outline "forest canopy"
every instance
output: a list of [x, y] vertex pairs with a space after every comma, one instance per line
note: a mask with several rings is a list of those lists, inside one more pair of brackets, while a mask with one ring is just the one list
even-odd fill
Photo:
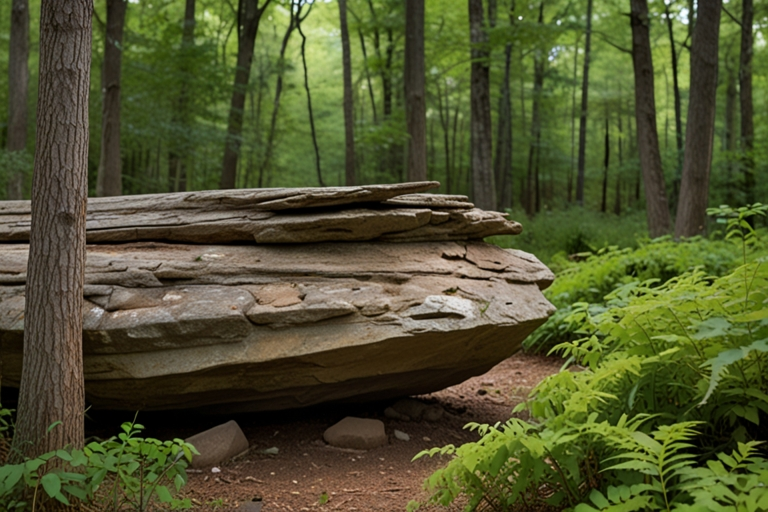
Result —
[[[250, 3], [261, 9], [249, 77], [243, 86], [242, 131], [236, 143], [236, 187], [289, 187], [345, 184], [345, 141], [343, 68], [338, 2], [294, 0], [249, 1], [218, 0], [129, 0], [125, 5], [123, 40], [113, 44], [121, 56], [119, 153], [123, 194], [219, 188], [222, 177], [222, 159], [228, 140], [239, 37], [246, 27], [236, 19]], [[471, 44], [468, 3], [454, 0], [425, 0], [424, 33], [427, 175], [442, 183], [440, 192], [472, 195], [471, 86], [473, 58], [488, 68], [493, 160], [498, 208], [524, 209], [530, 214], [577, 204], [579, 127], [582, 105], [586, 103], [583, 207], [619, 214], [645, 207], [638, 149], [629, 1], [487, 0], [482, 3], [484, 40]], [[768, 138], [768, 62], [766, 46], [767, 3], [724, 0], [720, 17], [713, 154], [708, 203], [738, 205], [765, 197]], [[391, 0], [345, 0], [351, 62], [356, 184], [406, 181], [408, 135], [404, 89], [406, 2]], [[698, 11], [693, 1], [650, 0], [648, 8], [658, 138], [668, 204], [674, 215], [681, 176], [690, 86], [692, 31]], [[105, 50], [109, 25], [107, 3], [95, 1], [90, 99], [89, 188], [95, 196], [103, 142], [102, 119], [107, 92]], [[40, 9], [39, 0], [29, 0], [29, 78], [27, 101], [28, 128], [23, 152], [2, 150], [0, 199], [10, 199], [7, 185], [13, 170], [23, 169], [22, 196], [29, 198], [34, 141]], [[750, 150], [742, 136], [740, 92], [743, 8], [753, 9], [751, 74], [754, 133]], [[21, 0], [2, 0], [0, 12], [0, 76], [10, 76], [11, 8]], [[0, 147], [7, 148], [14, 131], [9, 122], [9, 87], [0, 87]], [[588, 9], [591, 13], [588, 79], [584, 81]]]

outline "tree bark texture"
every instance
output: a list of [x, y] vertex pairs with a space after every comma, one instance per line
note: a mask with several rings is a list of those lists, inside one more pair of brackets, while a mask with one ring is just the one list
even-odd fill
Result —
[[[13, 0], [11, 7], [11, 20], [9, 50], [9, 86], [8, 128], [7, 148], [8, 152], [24, 151], [26, 146], [27, 132], [27, 105], [29, 74], [28, 66], [29, 50], [29, 9], [28, 0]], [[21, 169], [17, 169], [8, 176], [6, 192], [7, 199], [22, 199], [24, 184], [24, 177]]]
[[[88, 104], [91, 56], [91, 28], [92, 2], [88, 0], [41, 0], [39, 90], [35, 164], [32, 194], [32, 212], [25, 309], [24, 358], [15, 435], [13, 441], [16, 457], [31, 457], [66, 446], [77, 448], [83, 446], [84, 394], [82, 348], [84, 267], [85, 263], [85, 226], [87, 198]], [[47, 433], [48, 427], [58, 421], [63, 422]]]
[[195, 20], [196, 0], [186, 0], [182, 34], [181, 51], [179, 56], [180, 64], [179, 72], [181, 80], [177, 99], [175, 103], [172, 124], [175, 130], [168, 156], [169, 182], [169, 192], [179, 192], [186, 191], [188, 178], [187, 159], [192, 150], [189, 138], [189, 132], [192, 124], [189, 108], [189, 83], [194, 72], [191, 53], [194, 49]]
[[[670, 232], [671, 222], [659, 148], [656, 118], [653, 65], [650, 42], [647, 0], [631, 0], [632, 55], [635, 80], [635, 112], [637, 127], [637, 142], [645, 192], [647, 218], [650, 237], [655, 238]], [[638, 186], [636, 194], [640, 191]]]
[[712, 157], [715, 115], [718, 65], [719, 27], [722, 0], [710, 0], [705, 2], [699, 2], [691, 50], [691, 81], [682, 180], [675, 227], [675, 237], [691, 237], [704, 233], [709, 195], [709, 181]]
[[753, 23], [754, 9], [752, 0], [742, 0], [741, 43], [739, 77], [741, 117], [741, 143], [743, 155], [745, 199], [748, 205], [755, 202], [755, 191], [756, 179], [755, 175], [754, 142], [753, 108], [752, 93], [752, 67], [753, 45]]
[[346, 0], [338, 0], [341, 32], [344, 96], [343, 105], [345, 124], [345, 185], [350, 186], [355, 185], [355, 166], [354, 123], [354, 109], [352, 83], [351, 68], [351, 52], [347, 19], [347, 4]]
[[98, 171], [96, 192], [97, 196], [113, 196], [122, 195], [122, 180], [120, 146], [120, 124], [121, 64], [123, 48], [122, 44], [127, 0], [107, 0], [107, 17], [104, 56], [102, 75], [102, 114], [101, 151]]
[[425, 62], [424, 49], [424, 0], [405, 0], [406, 13], [405, 42], [405, 59], [404, 76], [407, 130], [409, 135], [408, 148], [408, 166], [407, 175], [409, 181], [422, 181], [427, 179], [426, 124]]
[[587, 120], [589, 73], [591, 38], [591, 24], [593, 0], [588, 0], [585, 50], [583, 66], [582, 89], [579, 129], [579, 142], [577, 172], [576, 203], [580, 206], [584, 206], [585, 172], [585, 158], [586, 142]]
[[470, 41], [472, 46], [471, 55], [472, 60], [471, 69], [471, 146], [472, 162], [471, 166], [473, 199], [480, 209], [491, 210], [496, 210], [496, 195], [493, 171], [492, 152], [492, 135], [490, 97], [490, 51], [488, 47], [488, 36], [484, 27], [483, 0], [469, 0]]
[[243, 116], [245, 103], [245, 97], [249, 79], [254, 50], [255, 41], [261, 17], [272, 0], [264, 0], [263, 4], [259, 5], [259, 0], [240, 0], [238, 6], [238, 19], [237, 23], [238, 35], [238, 48], [236, 69], [230, 107], [220, 188], [224, 189], [235, 188], [237, 175], [237, 167], [242, 139]]

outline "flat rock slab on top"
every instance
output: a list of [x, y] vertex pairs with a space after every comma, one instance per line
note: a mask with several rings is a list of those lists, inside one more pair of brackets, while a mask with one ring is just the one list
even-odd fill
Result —
[[[313, 243], [329, 241], [360, 241], [385, 240], [392, 241], [471, 240], [499, 234], [518, 234], [522, 229], [518, 223], [507, 220], [505, 214], [478, 210], [463, 196], [448, 196], [417, 193], [437, 186], [436, 181], [403, 184], [307, 189], [267, 189], [193, 192], [89, 199], [86, 232], [87, 243], [120, 243], [142, 241], [164, 241], [188, 243]], [[0, 242], [25, 242], [29, 240], [31, 214], [29, 201], [0, 202]]]

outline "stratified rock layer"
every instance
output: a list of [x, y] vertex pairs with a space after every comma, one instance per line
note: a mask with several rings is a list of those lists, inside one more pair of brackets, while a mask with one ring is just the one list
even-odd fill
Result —
[[[97, 407], [129, 410], [195, 408], [216, 412], [267, 410], [300, 407], [328, 401], [359, 401], [435, 391], [483, 372], [516, 351], [525, 337], [555, 310], [540, 293], [554, 277], [533, 255], [474, 241], [460, 229], [431, 231], [385, 229], [370, 242], [350, 242], [349, 231], [340, 231], [342, 243], [325, 240], [335, 217], [356, 218], [359, 204], [327, 212], [312, 209], [304, 199], [297, 215], [313, 215], [322, 243], [305, 241], [305, 235], [276, 244], [263, 244], [256, 235], [245, 245], [208, 244], [149, 242], [89, 244], [87, 254], [83, 343], [87, 401]], [[0, 243], [0, 338], [4, 385], [18, 386], [21, 372], [27, 245], [23, 243]], [[386, 194], [376, 188], [380, 202], [367, 207], [375, 223], [393, 212], [407, 212], [417, 204], [430, 218], [471, 212], [502, 225], [489, 234], [512, 231], [517, 225], [499, 215], [476, 210], [461, 197]], [[242, 232], [256, 233], [260, 228], [244, 222]], [[216, 190], [216, 201], [227, 203], [228, 193]], [[188, 228], [186, 237], [201, 238], [203, 232]], [[120, 223], [138, 224], [126, 213]], [[270, 218], [287, 218], [293, 211], [288, 210]], [[344, 194], [327, 192], [336, 201]]]

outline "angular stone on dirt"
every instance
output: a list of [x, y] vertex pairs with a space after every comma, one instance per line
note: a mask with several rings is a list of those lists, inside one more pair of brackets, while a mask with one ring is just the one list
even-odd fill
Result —
[[401, 441], [410, 441], [410, 436], [406, 433], [402, 431], [398, 430], [394, 430], [394, 434], [395, 438]]
[[352, 449], [367, 450], [382, 446], [387, 443], [387, 436], [385, 432], [384, 425], [380, 420], [351, 417], [346, 417], [327, 429], [323, 436], [326, 442], [335, 447]]
[[210, 467], [225, 461], [248, 450], [249, 446], [247, 439], [237, 423], [233, 420], [194, 435], [185, 440], [194, 446], [201, 454], [193, 456], [190, 466], [197, 469]]

